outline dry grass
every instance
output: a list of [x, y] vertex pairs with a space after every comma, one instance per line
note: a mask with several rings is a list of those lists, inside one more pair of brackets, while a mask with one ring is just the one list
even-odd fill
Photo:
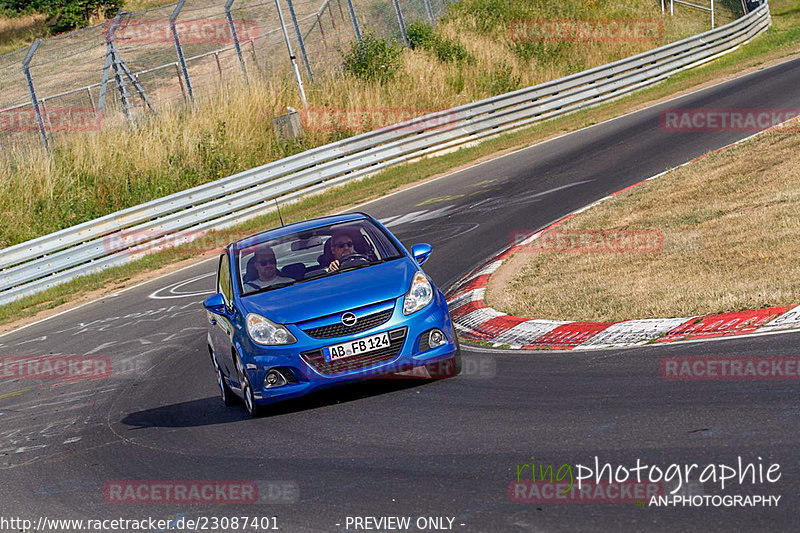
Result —
[[177, 3], [173, 0], [125, 0], [124, 5], [125, 11], [132, 12], [142, 11], [143, 10]]
[[712, 155], [605, 202], [570, 220], [562, 228], [572, 230], [594, 229], [613, 230], [660, 230], [664, 237], [663, 251], [655, 253], [556, 253], [518, 254], [494, 276], [511, 280], [501, 285], [493, 278], [488, 291], [488, 302], [494, 307], [519, 316], [553, 319], [607, 321], [724, 312], [800, 303], [800, 266], [797, 239], [800, 229], [800, 136], [795, 132], [771, 133], [739, 146]]
[[[229, 175], [316, 146], [358, 133], [352, 130], [308, 130], [302, 139], [289, 143], [279, 141], [274, 134], [270, 119], [285, 112], [286, 106], [303, 107], [290, 77], [260, 79], [249, 87], [234, 85], [222, 88], [197, 103], [192, 113], [187, 109], [168, 109], [133, 128], [106, 126], [100, 133], [73, 133], [57, 138], [52, 156], [47, 157], [37, 146], [7, 149], [0, 166], [0, 247], [12, 245], [86, 220]], [[405, 50], [402, 67], [396, 78], [385, 85], [366, 83], [347, 76], [332, 77], [308, 88], [309, 106], [349, 110], [401, 108], [422, 114], [437, 109], [443, 109], [558, 77], [635, 53], [703, 29], [706, 18], [687, 10], [673, 19], [666, 18], [666, 30], [660, 42], [612, 43], [573, 43], [535, 48], [529, 54], [514, 53], [504, 21], [492, 29], [480, 28], [473, 7], [439, 24], [440, 33], [463, 44], [475, 58], [472, 62], [441, 62], [428, 52]], [[558, 12], [560, 3], [552, 3], [550, 17], [660, 18], [660, 8], [651, 0], [637, 0], [622, 7], [599, 5], [587, 9], [582, 2], [567, 2], [576, 12]], [[509, 1], [510, 10], [520, 6]]]
[[48, 29], [45, 23], [45, 15], [35, 14], [31, 15], [10, 18], [0, 17], [0, 55], [14, 51], [30, 44], [34, 39], [42, 37], [48, 34]]

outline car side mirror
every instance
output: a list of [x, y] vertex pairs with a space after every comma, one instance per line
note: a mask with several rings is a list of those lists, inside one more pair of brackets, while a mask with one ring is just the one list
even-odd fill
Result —
[[428, 259], [432, 253], [432, 249], [431, 245], [423, 243], [412, 245], [412, 255], [419, 265], [424, 264]]
[[210, 312], [219, 315], [226, 315], [226, 310], [224, 300], [222, 294], [217, 293], [210, 296], [203, 302], [203, 306]]

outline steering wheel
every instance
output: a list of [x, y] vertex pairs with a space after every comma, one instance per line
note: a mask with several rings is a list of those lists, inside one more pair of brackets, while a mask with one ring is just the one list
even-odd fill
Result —
[[368, 256], [361, 254], [357, 253], [353, 253], [342, 258], [339, 263], [339, 269], [348, 268], [363, 265], [372, 261]]

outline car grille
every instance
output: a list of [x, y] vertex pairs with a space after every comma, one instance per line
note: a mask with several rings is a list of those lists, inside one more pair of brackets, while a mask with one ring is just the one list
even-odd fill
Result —
[[390, 338], [390, 346], [378, 350], [329, 362], [326, 362], [321, 349], [301, 353], [301, 355], [306, 362], [321, 373], [329, 375], [352, 371], [378, 364], [391, 360], [400, 352], [404, 343], [406, 335], [406, 328], [400, 328], [389, 332]]
[[352, 326], [346, 326], [340, 322], [303, 331], [313, 338], [321, 339], [346, 336], [362, 332], [385, 323], [390, 319], [393, 312], [393, 307], [382, 311], [367, 315], [359, 318], [356, 324]]
[[430, 329], [421, 335], [419, 339], [417, 350], [418, 354], [419, 353], [426, 351], [430, 349], [429, 339], [430, 335]]

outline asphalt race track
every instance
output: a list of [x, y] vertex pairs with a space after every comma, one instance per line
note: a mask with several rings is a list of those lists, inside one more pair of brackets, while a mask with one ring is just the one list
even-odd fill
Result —
[[[214, 263], [207, 261], [1, 337], [0, 355], [91, 354], [110, 356], [114, 370], [108, 379], [89, 381], [0, 380], [0, 516], [31, 518], [164, 518], [210, 516], [276, 516], [281, 531], [346, 531], [347, 516], [450, 517], [455, 531], [746, 531], [796, 531], [800, 425], [797, 381], [665, 381], [659, 374], [659, 358], [684, 355], [797, 356], [797, 333], [588, 353], [507, 352], [465, 347], [465, 375], [449, 380], [385, 379], [333, 389], [300, 400], [274, 406], [264, 418], [249, 420], [241, 407], [226, 408], [221, 404], [205, 345], [205, 313], [200, 303], [213, 285]], [[750, 133], [668, 133], [659, 128], [659, 112], [670, 107], [800, 108], [800, 60], [795, 60], [497, 159], [360, 207], [385, 221], [406, 245], [428, 241], [435, 250], [425, 269], [443, 289], [508, 244], [515, 230], [532, 231], [598, 198], [743, 137]], [[697, 493], [781, 495], [779, 507], [640, 507], [632, 503], [519, 503], [511, 501], [508, 490], [518, 465], [532, 462], [545, 465], [593, 464], [596, 457], [613, 465], [719, 463], [780, 463], [781, 478], [778, 482], [721, 489], [712, 483], [693, 488]], [[109, 504], [103, 497], [105, 483], [122, 480], [251, 480], [283, 482], [293, 490], [292, 502], [242, 505]]]

